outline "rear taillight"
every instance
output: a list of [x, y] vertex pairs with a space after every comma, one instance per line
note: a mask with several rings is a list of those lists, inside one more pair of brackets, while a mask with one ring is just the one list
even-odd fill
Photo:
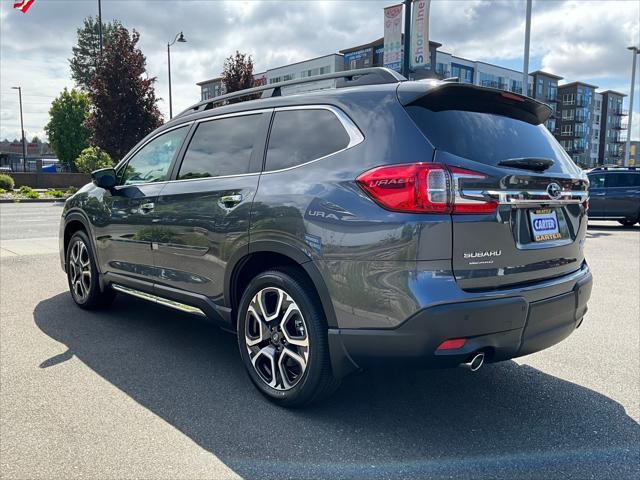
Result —
[[435, 163], [416, 163], [385, 166], [372, 169], [360, 175], [357, 180], [361, 187], [378, 203], [386, 209], [399, 212], [422, 213], [445, 213], [462, 214], [489, 213], [494, 211], [497, 206], [496, 202], [466, 198], [462, 194], [462, 183], [464, 179], [473, 180], [480, 180], [486, 178], [484, 174]]

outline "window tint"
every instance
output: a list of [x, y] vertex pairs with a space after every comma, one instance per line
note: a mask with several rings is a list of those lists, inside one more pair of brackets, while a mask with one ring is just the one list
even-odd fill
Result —
[[199, 125], [188, 147], [178, 175], [178, 179], [201, 178], [248, 173], [251, 157], [255, 141], [259, 132], [263, 113], [243, 116], [226, 118], [204, 122]]
[[348, 134], [335, 114], [327, 110], [317, 109], [313, 110], [293, 110], [276, 112], [270, 135], [266, 163], [266, 171], [277, 170], [294, 166], [319, 158], [346, 148], [350, 139]]
[[588, 175], [588, 177], [590, 184], [590, 188], [604, 188], [605, 186], [605, 175], [603, 174], [591, 174], [593, 175]]
[[619, 172], [617, 173], [609, 173], [607, 181], [607, 187], [631, 187], [640, 185], [640, 174], [638, 174], [627, 172]]
[[180, 147], [188, 130], [186, 126], [171, 131], [159, 136], [147, 144], [133, 156], [119, 174], [120, 178], [119, 184], [126, 185], [144, 183], [163, 181], [167, 180], [167, 173], [172, 160], [176, 152]]
[[499, 114], [458, 110], [448, 110], [434, 111], [418, 105], [405, 107], [411, 117], [435, 148], [444, 150], [452, 154], [489, 165], [495, 166], [502, 160], [517, 158], [550, 158], [556, 162], [547, 172], [575, 172], [575, 165], [557, 141], [544, 125], [537, 125]]

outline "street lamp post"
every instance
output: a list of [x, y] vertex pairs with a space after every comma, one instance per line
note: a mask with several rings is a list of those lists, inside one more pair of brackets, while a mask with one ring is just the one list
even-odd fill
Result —
[[628, 49], [632, 51], [633, 60], [632, 63], [632, 71], [630, 91], [629, 102], [629, 113], [627, 129], [627, 136], [625, 146], [625, 150], [624, 165], [629, 167], [630, 151], [630, 146], [632, 127], [632, 120], [634, 104], [635, 76], [636, 66], [636, 62], [639, 51], [640, 53], [640, 48], [636, 46], [628, 47]]
[[186, 43], [186, 40], [181, 30], [175, 37], [173, 41], [167, 44], [168, 69], [169, 98], [170, 120], [172, 117], [172, 100], [171, 77], [170, 53], [170, 47], [177, 42]]
[[23, 118], [23, 113], [21, 93], [21, 86], [11, 88], [18, 90], [19, 94], [20, 119], [21, 123], [22, 146], [23, 158], [23, 171], [26, 172], [27, 168], [26, 142], [24, 129]]
[[532, 0], [527, 0], [526, 7], [525, 39], [524, 51], [523, 72], [522, 94], [526, 96], [528, 95], [528, 76], [529, 62], [530, 40], [531, 22], [531, 18]]

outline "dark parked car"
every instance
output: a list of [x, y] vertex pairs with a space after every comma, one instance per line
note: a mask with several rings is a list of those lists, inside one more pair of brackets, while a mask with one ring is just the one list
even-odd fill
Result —
[[[107, 306], [117, 291], [204, 316], [237, 335], [240, 356], [252, 381], [265, 396], [284, 406], [302, 405], [324, 397], [348, 374], [373, 366], [448, 367], [464, 365], [475, 371], [486, 361], [496, 362], [542, 350], [569, 336], [583, 321], [593, 281], [584, 256], [588, 180], [542, 124], [551, 113], [547, 106], [532, 99], [498, 90], [444, 81], [409, 81], [387, 69], [369, 69], [315, 77], [302, 81], [336, 78], [337, 88], [286, 96], [287, 82], [234, 93], [198, 103], [145, 138], [115, 168], [94, 172], [92, 181], [66, 202], [60, 229], [60, 253], [74, 301], [83, 309]], [[249, 101], [225, 104], [249, 96]]]
[[590, 219], [611, 220], [616, 220], [624, 226], [631, 226], [636, 223], [640, 222], [640, 171], [633, 167], [599, 167], [588, 172], [590, 197], [589, 215]]

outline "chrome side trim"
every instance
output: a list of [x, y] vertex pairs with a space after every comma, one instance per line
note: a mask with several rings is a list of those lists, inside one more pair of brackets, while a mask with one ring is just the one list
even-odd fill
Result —
[[462, 196], [467, 198], [480, 200], [489, 198], [496, 201], [500, 204], [504, 204], [518, 206], [518, 205], [543, 204], [555, 205], [578, 204], [583, 202], [587, 199], [589, 195], [587, 191], [579, 191], [563, 190], [558, 198], [551, 198], [547, 192], [542, 190], [462, 190]]
[[123, 293], [142, 299], [165, 306], [184, 312], [198, 315], [206, 317], [205, 313], [201, 309], [155, 295], [151, 294], [117, 284], [111, 284], [112, 288], [117, 291]]

